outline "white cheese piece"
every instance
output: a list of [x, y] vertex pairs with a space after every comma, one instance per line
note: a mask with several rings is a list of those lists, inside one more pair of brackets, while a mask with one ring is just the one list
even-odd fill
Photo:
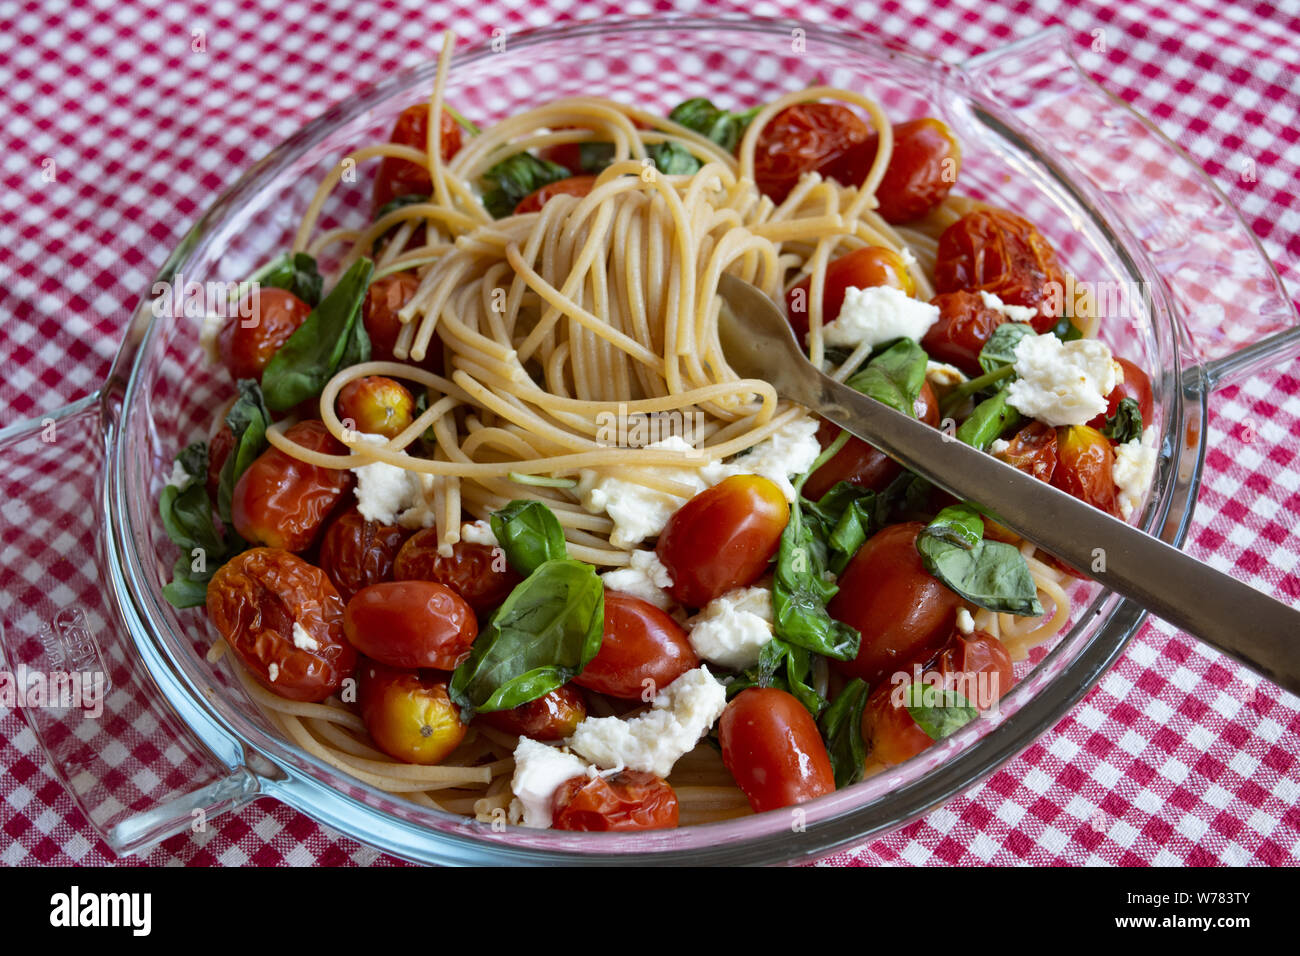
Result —
[[498, 547], [499, 543], [494, 534], [488, 521], [484, 520], [477, 520], [473, 522], [463, 523], [460, 530], [461, 541], [472, 544], [486, 545], [492, 547]]
[[639, 549], [631, 552], [628, 566], [601, 574], [602, 583], [607, 589], [624, 593], [642, 599], [666, 612], [676, 603], [666, 591], [673, 583], [670, 573], [653, 550]]
[[279, 666], [273, 662], [268, 665], [268, 671], [269, 681], [273, 683], [277, 680], [279, 673]]
[[703, 666], [685, 673], [655, 697], [649, 710], [626, 721], [616, 717], [589, 717], [580, 722], [568, 743], [572, 749], [603, 769], [625, 768], [653, 773], [664, 778], [668, 777], [676, 761], [694, 748], [722, 714], [726, 706], [726, 689]]
[[1000, 438], [995, 440], [988, 446], [988, 451], [994, 455], [1000, 455], [1009, 449], [1011, 444], [1009, 441]]
[[761, 650], [773, 638], [773, 608], [771, 591], [762, 587], [750, 587], [731, 590], [712, 601], [695, 617], [690, 620], [689, 641], [699, 657], [732, 670], [743, 670], [758, 663]]
[[295, 620], [292, 630], [292, 637], [293, 643], [297, 648], [310, 651], [315, 651], [319, 649], [319, 644], [302, 625]]
[[[433, 508], [435, 476], [407, 470], [397, 465], [377, 461], [351, 469], [356, 477], [355, 494], [359, 512], [368, 520], [391, 525], [397, 524], [407, 529], [433, 527], [437, 517]], [[356, 433], [361, 442], [380, 445], [387, 445], [388, 439], [382, 435]]]
[[929, 360], [926, 366], [926, 379], [935, 387], [952, 387], [967, 381], [968, 377], [960, 369], [953, 365]]
[[1144, 431], [1140, 439], [1136, 438], [1116, 447], [1112, 475], [1116, 488], [1122, 516], [1126, 522], [1140, 506], [1151, 484], [1158, 458], [1156, 446], [1157, 435], [1155, 425], [1150, 425]]
[[819, 422], [809, 417], [800, 417], [784, 426], [746, 452], [727, 462], [727, 468], [733, 474], [755, 474], [769, 479], [782, 489], [787, 501], [794, 501], [794, 488], [788, 478], [805, 473], [822, 451], [816, 436]]
[[965, 635], [973, 634], [974, 628], [973, 618], [968, 609], [964, 608], [958, 608], [956, 619], [956, 626], [959, 632]]
[[1082, 425], [1107, 409], [1107, 397], [1118, 382], [1119, 368], [1106, 344], [1096, 339], [1081, 339], [1065, 343], [1052, 334], [1025, 336], [1016, 346], [1014, 369], [1018, 377], [1008, 386], [1008, 404], [1028, 417], [1040, 420], [1049, 426]]
[[535, 828], [549, 828], [552, 822], [553, 802], [555, 793], [562, 784], [575, 777], [588, 774], [588, 765], [575, 755], [525, 737], [520, 737], [514, 753], [515, 768], [510, 787], [515, 796], [510, 808], [509, 818], [512, 823]]
[[204, 314], [200, 330], [200, 343], [210, 364], [216, 365], [220, 364], [220, 358], [218, 340], [220, 333], [228, 319], [212, 314]]
[[177, 487], [182, 487], [190, 478], [189, 474], [185, 469], [179, 460], [173, 462], [173, 467], [171, 475], [167, 481], [167, 485]]
[[1001, 313], [1013, 322], [1030, 324], [1038, 311], [1029, 307], [1006, 304], [997, 295], [981, 289], [979, 293], [984, 304], [988, 308]]
[[875, 346], [902, 336], [919, 342], [939, 317], [940, 311], [938, 307], [910, 297], [901, 290], [886, 286], [879, 286], [863, 289], [849, 287], [846, 291], [842, 307], [836, 319], [826, 324], [823, 329], [823, 340], [827, 346], [856, 347], [864, 343]]

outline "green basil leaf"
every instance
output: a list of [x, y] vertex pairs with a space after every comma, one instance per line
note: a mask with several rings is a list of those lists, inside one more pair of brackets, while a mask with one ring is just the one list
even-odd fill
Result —
[[258, 279], [259, 285], [280, 288], [290, 292], [314, 308], [320, 301], [323, 281], [314, 258], [306, 253], [296, 253], [291, 256], [287, 255]]
[[1083, 333], [1081, 329], [1073, 323], [1072, 319], [1068, 316], [1062, 316], [1052, 330], [1052, 333], [1064, 342], [1067, 342], [1083, 338]]
[[358, 355], [369, 356], [369, 342], [359, 315], [374, 266], [370, 259], [362, 258], [351, 266], [330, 292], [312, 311], [304, 322], [275, 354], [263, 372], [262, 385], [266, 405], [275, 412], [288, 410], [305, 400], [318, 395], [328, 380], [344, 365], [345, 359], [359, 361]]
[[947, 507], [941, 510], [925, 529], [925, 533], [943, 541], [951, 543], [966, 550], [971, 550], [982, 540], [985, 528], [982, 517], [978, 511], [968, 504], [960, 504]]
[[916, 538], [916, 548], [928, 573], [965, 599], [983, 608], [1024, 616], [1037, 616], [1043, 613], [1036, 587], [1023, 555], [1013, 545], [983, 539], [983, 520], [970, 505], [946, 507]]
[[750, 121], [761, 110], [761, 106], [739, 113], [733, 113], [722, 110], [705, 98], [692, 98], [681, 103], [670, 112], [668, 118], [708, 138], [729, 152], [734, 153]]
[[1138, 400], [1125, 396], [1118, 404], [1115, 415], [1107, 418], [1102, 431], [1105, 436], [1120, 444], [1136, 439], [1140, 439], [1143, 433], [1143, 422]]
[[811, 685], [812, 654], [804, 648], [793, 645], [775, 637], [761, 649], [759, 663], [734, 679], [727, 686], [727, 696], [729, 700], [743, 690], [752, 687], [774, 687], [792, 694], [809, 712], [815, 720], [824, 709], [827, 702]]
[[968, 700], [954, 689], [936, 687], [930, 684], [913, 682], [904, 689], [904, 704], [912, 718], [923, 731], [934, 740], [938, 741], [952, 734], [978, 716], [978, 711]]
[[976, 448], [983, 450], [993, 441], [1021, 421], [1021, 415], [1016, 409], [1008, 404], [1008, 390], [1004, 388], [991, 397], [978, 404], [969, 417], [957, 428], [956, 435], [957, 439]]
[[581, 672], [600, 650], [604, 624], [604, 589], [593, 567], [571, 559], [554, 559], [541, 565], [513, 590], [475, 641], [469, 657], [455, 669], [449, 688], [450, 697], [462, 709], [461, 719], [467, 723], [475, 713], [512, 709], [556, 689]]
[[556, 163], [541, 159], [527, 152], [521, 152], [504, 159], [488, 169], [480, 178], [484, 206], [495, 219], [512, 215], [517, 205], [528, 195], [545, 185], [568, 178], [572, 175], [568, 169]]
[[985, 372], [993, 372], [1008, 365], [1014, 365], [1016, 347], [1026, 337], [1035, 334], [1032, 326], [1026, 324], [1006, 322], [996, 328], [981, 351], [978, 360]]
[[841, 788], [857, 782], [862, 778], [867, 752], [861, 729], [862, 716], [868, 696], [869, 687], [862, 679], [854, 679], [847, 684], [821, 717], [820, 726], [833, 769], [836, 787]]
[[925, 382], [925, 374], [928, 357], [917, 343], [909, 339], [902, 339], [872, 359], [863, 370], [852, 376], [846, 385], [911, 417], [915, 417], [915, 403]]
[[491, 514], [489, 520], [492, 530], [504, 552], [511, 567], [520, 574], [526, 576], [548, 561], [567, 558], [568, 554], [563, 529], [554, 514], [541, 502], [533, 500], [514, 500], [502, 509]]
[[377, 221], [394, 210], [412, 205], [430, 202], [430, 196], [421, 194], [404, 194], [394, 198], [380, 207], [372, 217], [372, 221]]
[[207, 584], [212, 575], [196, 576], [191, 570], [191, 558], [187, 555], [181, 555], [174, 564], [172, 580], [161, 588], [165, 599], [176, 608], [183, 609], [206, 605]]
[[218, 532], [213, 516], [213, 507], [206, 488], [208, 453], [206, 444], [199, 442], [186, 447], [176, 458], [188, 476], [179, 486], [168, 484], [162, 490], [159, 500], [159, 514], [167, 534], [181, 552], [173, 566], [173, 580], [163, 587], [164, 597], [177, 608], [196, 607], [205, 601], [206, 583], [219, 566], [241, 543], [232, 530], [225, 536]]
[[224, 419], [234, 437], [234, 444], [221, 469], [217, 497], [218, 512], [227, 527], [232, 526], [231, 504], [234, 485], [247, 468], [269, 445], [264, 435], [272, 420], [264, 402], [260, 387], [255, 380], [248, 379], [237, 382], [238, 398]]
[[689, 175], [695, 173], [700, 167], [700, 162], [687, 148], [677, 141], [671, 140], [649, 146], [646, 151], [658, 171], [668, 175]]
[[839, 660], [850, 660], [857, 656], [861, 637], [854, 628], [830, 617], [825, 606], [839, 589], [827, 578], [828, 566], [827, 546], [822, 536], [814, 530], [813, 521], [805, 519], [798, 503], [791, 507], [791, 517], [780, 539], [773, 588], [775, 635], [791, 644]]
[[613, 144], [608, 142], [581, 142], [579, 146], [579, 165], [581, 172], [588, 174], [596, 174], [602, 171], [612, 163], [615, 153]]

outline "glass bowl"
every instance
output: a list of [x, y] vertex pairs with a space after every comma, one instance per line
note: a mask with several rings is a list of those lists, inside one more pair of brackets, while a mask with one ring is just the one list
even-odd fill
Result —
[[[95, 829], [119, 853], [133, 853], [259, 796], [270, 795], [351, 836], [404, 858], [432, 863], [769, 863], [813, 860], [897, 828], [990, 774], [1064, 716], [1112, 664], [1142, 620], [1142, 610], [1091, 584], [1077, 585], [1071, 627], [1017, 669], [1019, 679], [995, 717], [979, 720], [901, 766], [797, 808], [695, 827], [639, 834], [576, 834], [497, 827], [422, 808], [353, 780], [282, 739], [244, 695], [225, 664], [204, 659], [212, 636], [201, 610], [177, 612], [160, 595], [176, 553], [161, 527], [156, 502], [177, 450], [208, 429], [230, 383], [204, 360], [195, 317], [154, 314], [152, 290], [142, 290], [142, 303], [102, 392], [45, 417], [0, 431], [5, 463], [0, 611], [7, 666], [104, 682], [103, 706], [49, 706], [24, 710], [51, 762]], [[1041, 227], [1072, 274], [1111, 296], [1101, 333], [1117, 351], [1153, 373], [1160, 465], [1139, 522], [1147, 531], [1179, 544], [1187, 531], [1203, 461], [1206, 395], [1214, 386], [1300, 352], [1295, 310], [1251, 232], [1198, 166], [1145, 122], [1088, 80], [1069, 54], [1065, 32], [1049, 31], [956, 67], [855, 36], [775, 20], [604, 20], [502, 38], [460, 54], [451, 68], [446, 97], [467, 115], [486, 121], [566, 95], [602, 94], [665, 112], [687, 96], [704, 95], [735, 109], [816, 83], [855, 87], [878, 98], [895, 121], [926, 114], [944, 117], [963, 142], [960, 191], [1020, 212]], [[287, 247], [316, 183], [353, 147], [385, 138], [399, 109], [428, 97], [435, 70], [430, 62], [338, 104], [264, 157], [208, 211], [158, 273], [162, 283], [238, 280]], [[363, 221], [372, 172], [366, 168], [326, 209], [321, 227]]]

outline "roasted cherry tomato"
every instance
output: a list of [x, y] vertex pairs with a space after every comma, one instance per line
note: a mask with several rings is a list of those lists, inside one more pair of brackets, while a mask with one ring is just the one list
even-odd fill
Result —
[[[414, 297], [419, 285], [419, 279], [413, 271], [403, 271], [379, 278], [368, 287], [362, 310], [362, 320], [372, 345], [372, 359], [376, 361], [409, 361], [397, 359], [393, 351], [403, 326], [396, 313]], [[443, 367], [442, 340], [435, 334], [430, 338], [423, 361], [411, 363], [438, 373]]]
[[864, 741], [867, 745], [869, 758], [886, 766], [897, 765], [922, 752], [935, 742], [917, 723], [900, 700], [899, 685], [883, 682], [871, 692], [863, 711], [861, 727]]
[[217, 570], [209, 583], [206, 600], [209, 619], [248, 673], [270, 692], [289, 700], [319, 702], [334, 694], [356, 666], [356, 652], [343, 636], [343, 601], [323, 571], [285, 550], [257, 548], [241, 553]]
[[365, 587], [390, 579], [395, 559], [409, 533], [401, 527], [369, 521], [355, 507], [341, 515], [328, 526], [321, 543], [318, 563], [327, 574], [345, 602]]
[[683, 628], [665, 612], [645, 601], [627, 594], [606, 590], [603, 640], [599, 652], [573, 680], [576, 684], [616, 698], [648, 700], [683, 674], [699, 666], [699, 661]]
[[1030, 323], [1039, 334], [1050, 331], [1062, 314], [1065, 285], [1064, 275], [1053, 249], [1037, 229], [1026, 220], [1005, 210], [986, 208], [967, 214], [947, 228], [939, 238], [934, 276], [936, 289], [939, 293], [983, 290], [997, 295], [1004, 303], [1037, 309], [1037, 314]]
[[1051, 480], [1054, 485], [1081, 500], [1115, 516], [1119, 515], [1118, 499], [1113, 478], [1114, 452], [1111, 444], [1101, 432], [1088, 426], [1066, 426], [1058, 429], [1058, 465]]
[[[848, 287], [861, 289], [879, 286], [888, 286], [902, 290], [910, 296], [915, 292], [915, 284], [901, 256], [893, 250], [882, 247], [868, 246], [853, 251], [830, 262], [825, 270], [822, 307], [823, 323], [829, 323], [838, 317]], [[810, 288], [811, 276], [794, 285], [786, 294], [787, 315], [799, 341], [803, 342], [809, 328]]]
[[1105, 426], [1107, 419], [1115, 415], [1122, 400], [1128, 397], [1138, 402], [1144, 428], [1153, 423], [1154, 408], [1153, 395], [1150, 379], [1142, 369], [1127, 359], [1120, 357], [1115, 358], [1123, 369], [1123, 381], [1117, 384], [1108, 397], [1108, 406], [1106, 411], [1089, 422], [1089, 426], [1099, 430]]
[[450, 700], [446, 678], [388, 667], [372, 661], [364, 661], [359, 668], [358, 701], [363, 721], [375, 745], [389, 756], [407, 763], [435, 766], [452, 753], [464, 738], [467, 728], [461, 721], [458, 707]]
[[[432, 192], [432, 181], [427, 167], [407, 160], [385, 157], [381, 162], [375, 182], [372, 206], [374, 214], [395, 198], [407, 195], [429, 196]], [[420, 103], [404, 109], [396, 121], [390, 142], [411, 147], [423, 152], [427, 149], [429, 110], [427, 103]], [[440, 117], [440, 152], [444, 162], [449, 160], [460, 150], [462, 143], [460, 128], [448, 111], [442, 110]]]
[[452, 546], [452, 555], [439, 554], [437, 529], [431, 528], [418, 531], [405, 542], [395, 561], [394, 580], [426, 580], [441, 583], [458, 594], [479, 614], [487, 613], [499, 606], [522, 579], [509, 566], [503, 551], [488, 545], [461, 541]]
[[223, 363], [235, 379], [255, 379], [260, 382], [263, 372], [275, 354], [304, 322], [312, 310], [311, 306], [288, 291], [272, 287], [264, 287], [253, 291], [241, 302], [235, 316], [227, 321], [218, 336], [218, 351]]
[[800, 178], [806, 173], [817, 172], [847, 185], [858, 185], [864, 176], [852, 182], [852, 171], [861, 161], [853, 155], [854, 149], [870, 139], [871, 130], [857, 114], [844, 105], [831, 103], [804, 103], [787, 107], [776, 114], [759, 133], [754, 158], [755, 180], [761, 192], [778, 203], [784, 200]]
[[719, 720], [718, 729], [723, 761], [756, 813], [805, 802], [835, 790], [834, 776], [829, 757], [816, 723], [803, 705], [789, 693], [773, 688], [751, 688], [743, 691], [730, 702]]
[[[946, 124], [935, 118], [922, 118], [893, 125], [893, 151], [876, 193], [879, 214], [890, 224], [904, 223], [923, 216], [944, 200], [955, 183], [960, 167], [961, 154], [958, 142]], [[849, 186], [863, 183], [875, 160], [878, 147], [878, 136], [873, 131], [865, 141], [852, 148], [841, 162], [837, 179]]]
[[231, 430], [223, 418], [219, 423], [217, 430], [209, 440], [209, 465], [206, 486], [210, 498], [215, 501], [218, 494], [221, 472], [228, 457], [234, 447], [234, 437]]
[[1039, 421], [1034, 421], [1018, 431], [1009, 442], [1008, 447], [994, 456], [1043, 482], [1051, 482], [1057, 466], [1057, 430]]
[[344, 630], [348, 641], [367, 657], [391, 667], [452, 670], [467, 656], [477, 632], [477, 622], [471, 607], [451, 589], [431, 581], [380, 582], [362, 589], [347, 603], [344, 615]]
[[930, 303], [940, 308], [939, 320], [927, 331], [920, 344], [933, 360], [953, 364], [971, 377], [982, 375], [983, 370], [978, 361], [980, 353], [997, 327], [1008, 320], [1004, 313], [987, 307], [977, 292], [957, 291], [936, 295]]
[[781, 535], [789, 519], [789, 507], [780, 488], [766, 478], [753, 475], [735, 475], [696, 495], [671, 516], [659, 538], [656, 551], [674, 581], [668, 592], [683, 606], [699, 608], [733, 588], [749, 585], [762, 576], [778, 546]]
[[926, 571], [915, 545], [917, 536], [924, 526], [919, 521], [888, 526], [869, 539], [853, 558], [839, 579], [839, 591], [827, 607], [831, 615], [857, 629], [862, 634], [859, 653], [854, 661], [833, 662], [838, 669], [873, 686], [897, 670], [906, 670], [914, 661], [925, 661], [952, 633], [961, 599]]
[[393, 379], [380, 376], [367, 376], [350, 382], [340, 390], [337, 399], [337, 415], [351, 428], [364, 433], [379, 434], [389, 438], [394, 438], [412, 424], [415, 402], [410, 392], [402, 385]]
[[563, 194], [581, 197], [589, 194], [594, 186], [597, 177], [593, 175], [580, 175], [561, 180], [540, 187], [520, 201], [513, 212], [518, 215], [540, 211], [543, 205], [554, 196]]
[[509, 710], [479, 713], [475, 718], [494, 728], [513, 735], [525, 736], [538, 741], [555, 741], [570, 737], [587, 714], [586, 702], [580, 691], [566, 684], [531, 701]]
[[[882, 490], [902, 472], [901, 466], [882, 452], [855, 436], [851, 436], [840, 451], [808, 477], [802, 489], [803, 496], [811, 500], [817, 500], [841, 481], [872, 490]], [[939, 404], [933, 388], [928, 381], [923, 386], [914, 405], [914, 411], [917, 418], [933, 427], [939, 424]], [[818, 430], [817, 437], [823, 448], [828, 447], [839, 434], [840, 428], [824, 420]]]
[[666, 781], [648, 772], [624, 770], [609, 776], [578, 776], [564, 782], [553, 796], [553, 829], [572, 831], [630, 831], [672, 828], [678, 825], [679, 809], [677, 795]]
[[[235, 484], [232, 497], [232, 518], [236, 529], [246, 540], [295, 552], [306, 550], [315, 542], [330, 516], [351, 486], [353, 478], [350, 471], [326, 468], [307, 464], [273, 447], [255, 459]], [[298, 422], [284, 433], [286, 438], [310, 450], [330, 454], [346, 454], [347, 449], [331, 435], [320, 420]]]

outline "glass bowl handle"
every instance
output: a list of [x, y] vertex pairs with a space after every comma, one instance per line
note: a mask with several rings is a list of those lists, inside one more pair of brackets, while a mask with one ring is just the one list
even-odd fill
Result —
[[0, 704], [21, 710], [53, 769], [91, 825], [117, 854], [136, 854], [177, 833], [202, 831], [212, 816], [246, 803], [259, 793], [259, 778], [244, 767], [243, 749], [232, 738], [205, 733], [208, 747], [186, 726], [201, 714], [178, 715], [166, 701], [149, 669], [167, 665], [144, 660], [112, 596], [111, 561], [104, 553], [105, 398], [98, 393], [52, 413], [0, 430], [0, 689]]
[[[1128, 232], [1162, 281], [1164, 294], [1180, 315], [1183, 337], [1179, 345], [1184, 370], [1201, 376], [1207, 390], [1300, 355], [1300, 333], [1295, 306], [1254, 233], [1202, 167], [1150, 123], [1094, 82], [1074, 57], [1072, 35], [1061, 27], [1054, 27], [968, 61], [954, 75], [977, 110], [987, 104], [991, 113], [976, 118], [995, 125], [1010, 117], [1015, 133], [1048, 155], [1066, 156], [1063, 183], [1082, 191], [1094, 206], [1112, 213], [1111, 224]], [[1093, 46], [1106, 43], [1104, 29], [1092, 33]], [[1255, 172], [1246, 159], [1239, 174], [1248, 180]]]

